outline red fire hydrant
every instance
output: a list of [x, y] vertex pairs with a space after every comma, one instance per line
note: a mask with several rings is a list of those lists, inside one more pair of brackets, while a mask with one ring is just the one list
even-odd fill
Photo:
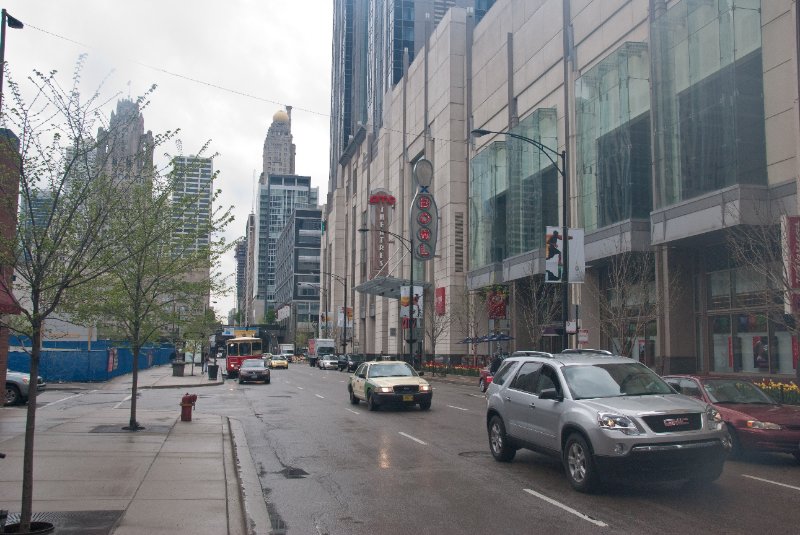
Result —
[[197, 395], [186, 393], [182, 398], [180, 405], [181, 407], [181, 422], [192, 422], [192, 409], [195, 405], [197, 399]]

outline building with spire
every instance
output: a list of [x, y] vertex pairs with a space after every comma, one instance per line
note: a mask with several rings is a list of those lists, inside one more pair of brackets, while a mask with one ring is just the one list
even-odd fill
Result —
[[96, 161], [102, 162], [103, 168], [109, 176], [113, 176], [119, 180], [144, 180], [153, 166], [153, 158], [154, 138], [151, 130], [144, 131], [144, 119], [137, 102], [128, 99], [124, 99], [117, 102], [116, 111], [112, 111], [108, 127], [98, 129], [97, 140], [97, 150]]

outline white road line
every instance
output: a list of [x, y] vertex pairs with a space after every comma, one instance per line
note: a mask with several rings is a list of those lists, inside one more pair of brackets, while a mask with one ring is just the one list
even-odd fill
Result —
[[124, 402], [130, 400], [132, 397], [132, 395], [129, 395], [126, 397], [114, 406], [114, 409], [118, 409]]
[[42, 408], [42, 409], [56, 404], [82, 395], [85, 393], [79, 393], [51, 402], [46, 405], [40, 408]]
[[416, 442], [422, 445], [427, 445], [427, 443], [414, 437], [403, 432], [399, 432], [399, 434]]
[[524, 491], [549, 503], [574, 515], [600, 527], [608, 527], [608, 525], [601, 521], [597, 520], [551, 498], [530, 489], [523, 489]]
[[350, 409], [345, 409], [348, 411], [354, 414], [360, 414], [360, 412]]
[[317, 394], [315, 394], [315, 396], [321, 399], [325, 399], [324, 396]]
[[301, 390], [305, 390], [303, 389], [305, 388], [298, 386], [296, 388]]
[[744, 474], [742, 474], [742, 477], [748, 478], [759, 481], [783, 487], [789, 488], [795, 490], [800, 491], [800, 487], [790, 485], [753, 476]]
[[447, 405], [448, 408], [451, 408], [463, 411], [468, 411], [469, 409], [459, 407], [450, 405]]
[[478, 398], [485, 398], [486, 396], [482, 394], [481, 395], [475, 394], [467, 394], [470, 396]]

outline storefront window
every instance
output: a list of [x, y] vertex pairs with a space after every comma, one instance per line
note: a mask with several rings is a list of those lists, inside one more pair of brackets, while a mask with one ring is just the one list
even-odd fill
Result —
[[708, 305], [711, 310], [730, 308], [731, 303], [731, 294], [730, 271], [725, 271], [717, 272], [708, 274], [708, 280], [709, 298]]
[[729, 315], [722, 316], [713, 316], [709, 318], [709, 330], [711, 337], [712, 370], [720, 372], [730, 372], [734, 371], [734, 352], [735, 350], [731, 330], [731, 320]]

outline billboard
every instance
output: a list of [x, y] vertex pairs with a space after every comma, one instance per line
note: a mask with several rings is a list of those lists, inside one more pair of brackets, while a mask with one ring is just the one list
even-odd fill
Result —
[[[563, 281], [564, 268], [563, 263], [563, 255], [564, 239], [561, 227], [550, 226], [546, 228], [545, 245], [545, 282], [559, 283]], [[584, 230], [580, 228], [569, 228], [568, 233], [568, 258], [569, 266], [568, 283], [584, 283], [585, 276]]]
[[[339, 307], [337, 317], [337, 326], [343, 329], [344, 325], [344, 307]], [[346, 310], [347, 312], [347, 328], [352, 330], [353, 326], [353, 308], [348, 306]]]
[[410, 318], [410, 312], [413, 312], [413, 319], [422, 319], [424, 306], [423, 295], [423, 286], [413, 286], [413, 300], [410, 294], [410, 286], [401, 286], [401, 298], [400, 296], [401, 314], [401, 318]]

